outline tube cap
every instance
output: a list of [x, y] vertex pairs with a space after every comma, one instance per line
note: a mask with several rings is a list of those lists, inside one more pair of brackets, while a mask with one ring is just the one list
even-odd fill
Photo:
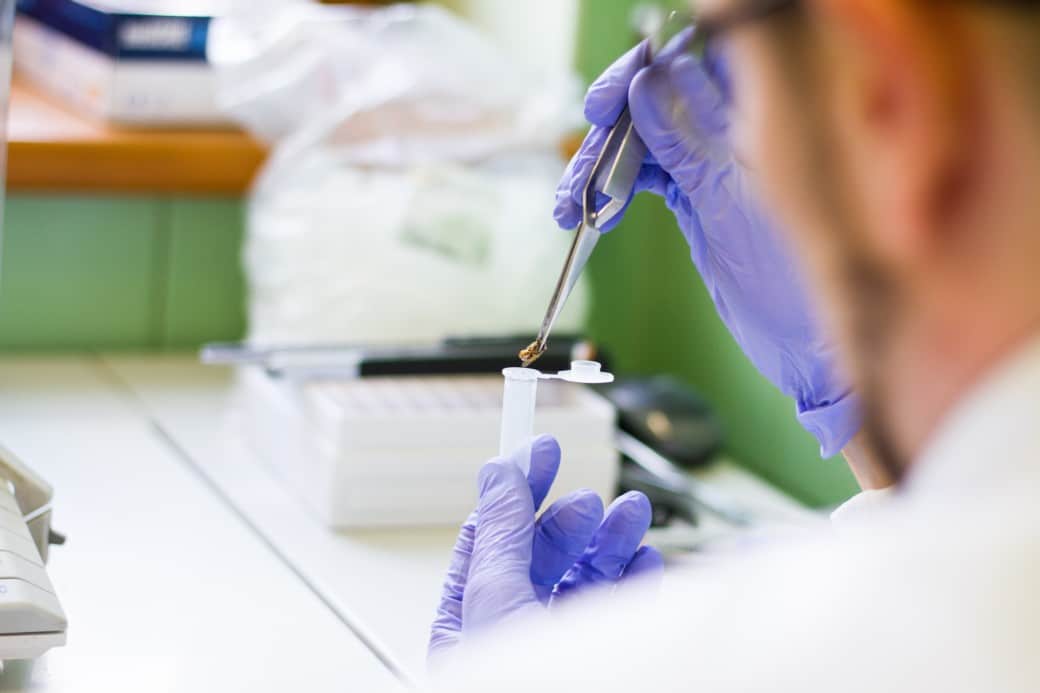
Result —
[[600, 384], [613, 382], [615, 376], [611, 373], [602, 371], [600, 363], [595, 361], [581, 360], [576, 360], [571, 362], [571, 368], [568, 370], [560, 371], [554, 376], [560, 379], [570, 382], [593, 384]]

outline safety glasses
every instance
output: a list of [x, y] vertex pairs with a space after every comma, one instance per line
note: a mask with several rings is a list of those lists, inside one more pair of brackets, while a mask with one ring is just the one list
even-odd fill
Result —
[[761, 0], [751, 3], [730, 8], [725, 11], [712, 15], [700, 15], [693, 18], [695, 29], [690, 48], [694, 54], [703, 57], [709, 52], [709, 46], [714, 43], [724, 34], [738, 27], [767, 19], [781, 12], [796, 9], [800, 4], [799, 0]]
[[[714, 15], [695, 15], [690, 21], [697, 28], [690, 47], [696, 54], [703, 55], [709, 44], [726, 32], [743, 25], [766, 19], [781, 12], [796, 9], [801, 5], [800, 0], [759, 0], [743, 5], [739, 5]], [[1040, 0], [985, 0], [977, 4], [984, 6], [989, 6], [1022, 11], [1040, 11]]]

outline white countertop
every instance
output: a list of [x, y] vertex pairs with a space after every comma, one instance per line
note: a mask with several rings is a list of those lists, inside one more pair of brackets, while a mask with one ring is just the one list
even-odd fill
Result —
[[[31, 668], [20, 662], [0, 674], [0, 690], [26, 688], [30, 677], [35, 690], [286, 690], [368, 690], [422, 675], [427, 634], [456, 530], [450, 528], [337, 532], [328, 529], [228, 431], [231, 370], [200, 366], [192, 356], [126, 356], [0, 359], [0, 439], [56, 487], [54, 526], [70, 536], [67, 545], [53, 548], [49, 570], [69, 618], [68, 646], [49, 653]], [[699, 475], [774, 519], [797, 518], [806, 512], [797, 503], [733, 465], [720, 465]], [[674, 541], [675, 533], [664, 532], [659, 540]]]
[[54, 691], [335, 691], [383, 689], [394, 681], [390, 673], [370, 651], [213, 491], [164, 443], [136, 401], [120, 390], [97, 359], [85, 358], [0, 359], [0, 440], [55, 486], [54, 524], [69, 537], [67, 543], [52, 550], [48, 569], [69, 620], [68, 643], [33, 663], [8, 663], [0, 680], [0, 689]]

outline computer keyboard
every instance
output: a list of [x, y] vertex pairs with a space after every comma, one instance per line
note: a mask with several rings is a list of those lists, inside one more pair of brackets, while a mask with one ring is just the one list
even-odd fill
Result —
[[64, 645], [66, 637], [66, 618], [45, 568], [43, 560], [16, 499], [12, 484], [0, 480], [0, 660], [35, 658], [51, 647]]

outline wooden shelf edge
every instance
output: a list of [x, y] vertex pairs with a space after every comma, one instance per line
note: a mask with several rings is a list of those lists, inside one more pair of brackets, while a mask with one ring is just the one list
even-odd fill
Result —
[[7, 188], [14, 193], [22, 191], [142, 193], [235, 194], [245, 193], [266, 156], [266, 148], [247, 134], [231, 130], [200, 130], [164, 131], [119, 128], [99, 122], [76, 112], [63, 102], [16, 75], [12, 84], [8, 130]]
[[7, 189], [12, 192], [26, 191], [140, 193], [241, 194], [247, 191], [254, 176], [265, 158], [264, 150], [233, 147], [217, 147], [205, 152], [168, 145], [141, 150], [134, 147], [114, 146], [102, 143], [45, 143], [12, 141], [8, 149]]

